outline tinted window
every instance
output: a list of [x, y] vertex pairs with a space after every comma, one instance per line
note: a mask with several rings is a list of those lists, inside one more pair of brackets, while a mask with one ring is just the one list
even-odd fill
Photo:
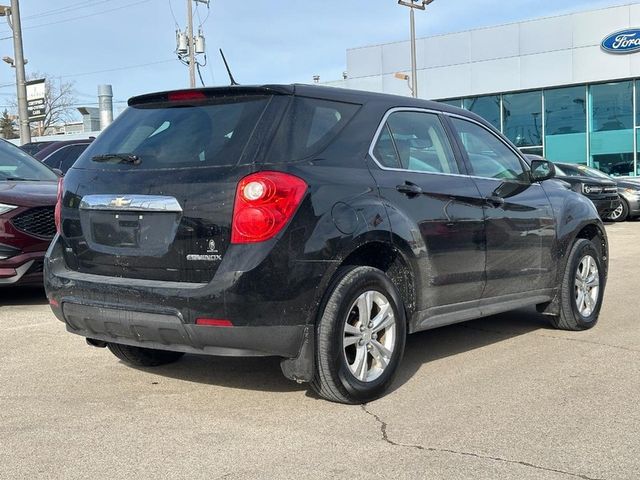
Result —
[[379, 138], [374, 151], [377, 158], [383, 166], [389, 166], [393, 163], [398, 164], [400, 168], [421, 172], [440, 173], [459, 173], [457, 165], [447, 137], [442, 125], [437, 115], [418, 112], [397, 112], [389, 115], [386, 127]]
[[397, 151], [392, 138], [391, 133], [387, 124], [385, 124], [376, 143], [374, 150], [374, 156], [382, 166], [389, 168], [401, 168], [401, 166]]
[[321, 152], [340, 132], [358, 110], [360, 106], [353, 104], [301, 97], [293, 97], [283, 122], [278, 130], [268, 157], [268, 163], [279, 163], [303, 159]]
[[140, 157], [142, 163], [139, 168], [171, 168], [203, 166], [233, 165], [238, 162], [249, 138], [268, 102], [269, 97], [263, 96], [214, 97], [203, 103], [161, 103], [137, 105], [129, 108], [119, 116], [106, 133], [98, 137], [92, 144], [87, 154], [79, 159], [77, 166], [83, 168], [122, 168], [122, 164], [96, 163], [91, 160], [95, 155], [117, 154], [134, 154]]
[[9, 179], [28, 180], [57, 180], [58, 176], [48, 168], [19, 148], [5, 141], [0, 141], [0, 181]]
[[472, 174], [481, 177], [514, 180], [526, 179], [526, 174], [518, 156], [504, 143], [488, 130], [474, 123], [454, 118], [452, 121], [462, 144], [467, 153], [472, 170]]
[[66, 156], [62, 161], [59, 168], [62, 172], [66, 173], [70, 169], [81, 154], [85, 151], [89, 144], [79, 144], [77, 145], [73, 145], [68, 148], [68, 152]]
[[71, 146], [63, 146], [63, 147], [54, 152], [48, 156], [42, 162], [51, 168], [56, 168], [60, 169], [62, 164], [63, 160], [65, 160], [68, 155], [69, 150]]
[[464, 100], [464, 108], [480, 116], [493, 125], [496, 129], [500, 130], [501, 126], [500, 107], [500, 96], [485, 96], [483, 97], [468, 98]]
[[560, 172], [566, 176], [584, 176], [596, 178], [606, 179], [610, 179], [610, 177], [602, 172], [598, 170], [582, 165], [578, 165], [574, 166], [570, 165], [562, 165]]

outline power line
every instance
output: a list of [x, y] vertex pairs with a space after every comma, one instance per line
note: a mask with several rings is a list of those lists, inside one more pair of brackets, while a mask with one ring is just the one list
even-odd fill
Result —
[[77, 73], [73, 74], [68, 74], [54, 77], [57, 78], [68, 78], [75, 77], [84, 76], [102, 73], [138, 68], [155, 65], [167, 63], [177, 61], [173, 58], [171, 59], [163, 60], [141, 64], [131, 65], [119, 67], [94, 71]]
[[113, 1], [119, 1], [117, 0], [101, 0], [97, 1], [91, 0], [86, 0], [81, 2], [63, 7], [42, 12], [24, 17], [23, 21], [24, 20], [53, 16], [84, 8], [91, 7], [106, 3], [113, 3]]
[[[120, 10], [149, 2], [153, 0], [141, 0], [136, 2], [110, 9], [79, 16], [42, 24], [34, 25], [23, 27], [23, 30], [28, 29], [33, 29], [53, 25], [64, 23], [81, 19], [88, 18], [94, 16], [119, 10]], [[7, 34], [11, 32], [6, 31], [4, 32], [0, 32], [0, 34]]]
[[172, 6], [172, 2], [173, 1], [169, 0], [169, 8], [174, 21], [176, 27], [179, 28], [179, 24], [173, 9]]

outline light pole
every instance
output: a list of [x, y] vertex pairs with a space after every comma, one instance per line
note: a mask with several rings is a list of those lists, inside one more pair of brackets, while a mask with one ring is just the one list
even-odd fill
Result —
[[415, 15], [414, 13], [415, 9], [425, 10], [427, 5], [431, 4], [435, 0], [398, 0], [398, 4], [409, 7], [410, 9], [410, 20], [411, 42], [411, 65], [412, 95], [415, 99], [418, 96], [417, 77], [416, 44], [415, 21]]
[[13, 32], [14, 52], [15, 59], [12, 66], [16, 69], [16, 81], [19, 119], [20, 127], [20, 137], [22, 145], [31, 141], [31, 135], [28, 115], [26, 86], [25, 63], [23, 50], [19, 4], [18, 0], [11, 0], [11, 6], [0, 6], [0, 16], [6, 16], [9, 25]]

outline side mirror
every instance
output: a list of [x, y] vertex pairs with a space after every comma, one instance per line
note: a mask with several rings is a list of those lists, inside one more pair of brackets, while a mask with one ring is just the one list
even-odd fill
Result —
[[531, 178], [533, 182], [539, 182], [553, 178], [556, 174], [556, 170], [554, 165], [552, 162], [545, 160], [531, 160]]

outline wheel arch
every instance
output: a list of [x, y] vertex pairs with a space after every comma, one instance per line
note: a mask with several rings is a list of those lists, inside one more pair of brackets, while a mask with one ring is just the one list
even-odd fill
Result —
[[556, 273], [556, 283], [557, 293], [552, 301], [538, 306], [538, 311], [546, 315], [558, 315], [560, 308], [560, 303], [559, 293], [562, 280], [569, 259], [568, 257], [575, 242], [580, 239], [585, 239], [595, 243], [601, 254], [603, 263], [605, 270], [605, 279], [608, 272], [608, 243], [606, 233], [602, 224], [595, 222], [588, 222], [575, 229], [574, 233], [564, 241], [561, 253], [561, 266]]

